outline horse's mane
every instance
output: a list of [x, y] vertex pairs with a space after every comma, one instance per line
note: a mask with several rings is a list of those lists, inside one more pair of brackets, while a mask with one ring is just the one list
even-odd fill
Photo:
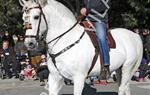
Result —
[[77, 20], [75, 18], [75, 16], [71, 10], [66, 6], [60, 2], [59, 2], [56, 0], [49, 0], [54, 4], [52, 6], [56, 7], [55, 8], [55, 12], [56, 10], [61, 17], [62, 15], [62, 18], [67, 18], [68, 19], [69, 18], [73, 20]]
[[71, 1], [69, 0], [55, 0], [61, 3], [67, 7], [69, 9], [75, 14], [76, 10]]

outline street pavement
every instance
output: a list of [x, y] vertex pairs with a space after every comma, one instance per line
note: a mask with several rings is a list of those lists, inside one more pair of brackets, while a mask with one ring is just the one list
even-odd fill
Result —
[[[24, 81], [20, 81], [17, 79], [7, 79], [5, 80], [0, 80], [0, 95], [48, 95], [48, 90], [47, 92], [46, 87], [41, 87], [39, 81], [28, 80]], [[118, 87], [117, 83], [111, 83], [107, 85], [99, 85], [97, 84], [91, 87], [95, 87], [93, 88], [92, 88], [87, 85], [86, 86], [86, 87], [83, 92], [83, 95], [119, 95], [117, 94], [118, 88]], [[131, 95], [150, 95], [150, 82], [133, 82], [132, 80], [131, 85]], [[60, 95], [72, 95], [73, 90], [73, 86], [64, 86], [60, 92]], [[97, 88], [97, 92], [96, 90]]]

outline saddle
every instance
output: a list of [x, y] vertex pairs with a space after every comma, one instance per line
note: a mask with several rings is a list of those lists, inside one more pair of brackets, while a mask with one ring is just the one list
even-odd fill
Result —
[[[97, 38], [96, 33], [92, 28], [93, 24], [92, 23], [87, 21], [83, 21], [82, 23], [81, 21], [81, 25], [85, 28], [86, 32], [89, 36], [91, 40], [91, 41], [93, 44], [95, 48], [95, 55], [93, 59], [91, 67], [88, 72], [88, 76], [89, 74], [92, 70], [95, 65], [99, 55], [99, 50], [100, 47], [99, 47]], [[116, 44], [114, 39], [111, 33], [111, 31], [110, 33], [107, 29], [107, 39], [109, 48], [116, 48]], [[101, 62], [100, 62], [102, 66], [101, 67], [103, 70], [104, 64], [102, 54], [100, 54], [101, 55], [100, 58]]]
[[[93, 23], [92, 22], [84, 21], [82, 22], [81, 23], [81, 24], [84, 28], [85, 26], [86, 31], [90, 38], [93, 44], [96, 49], [99, 49], [98, 42], [96, 35], [96, 32], [92, 29]], [[107, 39], [109, 48], [116, 48], [116, 44], [114, 39], [110, 31], [108, 29], [107, 31]]]

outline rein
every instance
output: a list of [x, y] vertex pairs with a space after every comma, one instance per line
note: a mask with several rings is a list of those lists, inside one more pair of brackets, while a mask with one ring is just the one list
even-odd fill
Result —
[[[54, 64], [57, 69], [56, 62], [55, 58], [62, 54], [63, 53], [70, 49], [78, 43], [79, 43], [83, 36], [84, 36], [85, 32], [85, 30], [77, 41], [76, 41], [72, 44], [68, 46], [59, 52], [55, 54], [51, 54], [49, 51], [50, 58], [51, 57]], [[79, 23], [80, 23], [80, 22], [83, 18], [85, 16], [80, 16], [80, 18], [78, 18], [76, 23], [68, 30], [62, 34], [48, 42], [47, 45], [51, 43], [56, 40], [57, 40], [54, 44], [53, 46], [59, 41], [61, 37], [62, 37], [69, 32]]]
[[59, 36], [48, 42], [47, 44], [49, 44], [58, 39], [62, 37], [73, 29], [79, 22], [78, 20], [71, 28]]
[[59, 39], [69, 32], [79, 23], [81, 22], [79, 21], [83, 21], [81, 20], [85, 19], [85, 16], [80, 15], [79, 17], [78, 15], [77, 21], [71, 28], [59, 36], [48, 42], [47, 44], [49, 44], [58, 39]]

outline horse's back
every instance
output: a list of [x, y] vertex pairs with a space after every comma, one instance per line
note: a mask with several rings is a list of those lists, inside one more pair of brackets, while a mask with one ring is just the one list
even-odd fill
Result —
[[134, 32], [127, 29], [121, 28], [116, 28], [114, 29], [113, 29], [110, 31], [116, 42], [121, 42], [122, 45], [123, 43], [126, 47], [130, 47], [130, 46], [135, 48], [136, 46], [136, 50], [140, 50], [137, 48], [142, 48], [143, 46], [142, 47], [142, 42], [141, 38], [139, 34], [135, 33]]
[[112, 35], [114, 38], [116, 42], [116, 50], [120, 50], [120, 52], [124, 54], [126, 58], [126, 61], [130, 61], [128, 62], [134, 61], [138, 61], [136, 60], [141, 59], [143, 48], [142, 41], [140, 37], [141, 36], [137, 34], [132, 31], [128, 30], [129, 29], [119, 28], [115, 28], [117, 29], [112, 29], [111, 31]]

